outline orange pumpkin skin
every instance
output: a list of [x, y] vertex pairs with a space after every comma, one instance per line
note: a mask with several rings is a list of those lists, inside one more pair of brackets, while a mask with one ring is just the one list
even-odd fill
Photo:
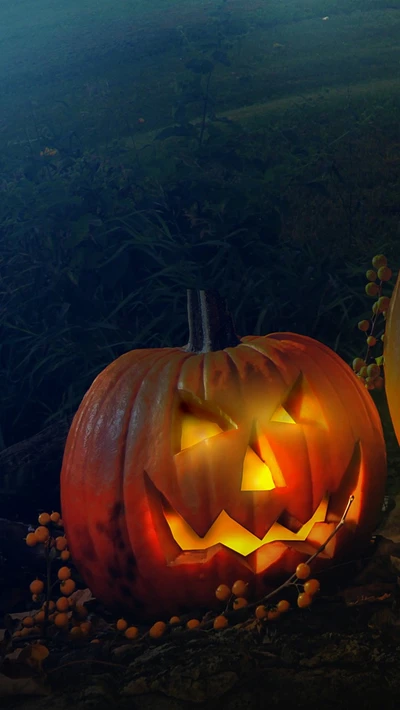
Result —
[[[337, 524], [352, 493], [355, 497], [345, 524], [316, 561], [320, 566], [349, 556], [368, 543], [381, 508], [386, 474], [386, 454], [380, 419], [371, 397], [351, 370], [332, 350], [310, 338], [290, 333], [277, 333], [266, 336], [246, 336], [235, 346], [217, 352], [191, 353], [182, 348], [143, 349], [126, 353], [100, 373], [85, 396], [74, 419], [67, 440], [61, 476], [62, 515], [73, 560], [94, 595], [111, 608], [136, 612], [145, 619], [218, 604], [214, 591], [220, 583], [232, 584], [237, 579], [248, 581], [252, 592], [259, 596], [286, 577], [322, 543]], [[302, 539], [297, 539], [328, 493], [329, 499], [325, 522], [316, 522]], [[169, 524], [175, 521], [194, 541], [186, 551], [174, 538]], [[235, 537], [246, 539], [246, 555], [235, 550]], [[250, 480], [254, 469], [259, 480]], [[225, 533], [226, 519], [232, 530]]]
[[389, 311], [387, 317], [384, 342], [384, 364], [385, 386], [386, 395], [390, 414], [397, 440], [400, 446], [400, 272], [399, 274], [390, 301]]

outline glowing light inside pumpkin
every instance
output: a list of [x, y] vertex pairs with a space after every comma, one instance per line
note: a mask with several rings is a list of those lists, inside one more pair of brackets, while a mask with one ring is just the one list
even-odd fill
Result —
[[222, 432], [223, 431], [217, 423], [204, 419], [200, 419], [191, 414], [185, 414], [182, 420], [181, 441], [181, 450], [185, 449], [214, 436]]
[[272, 526], [262, 540], [247, 530], [223, 511], [219, 515], [204, 537], [198, 536], [184, 519], [172, 508], [164, 510], [164, 514], [172, 534], [175, 540], [182, 550], [187, 551], [204, 550], [218, 544], [222, 544], [244, 556], [248, 555], [267, 543], [274, 542], [288, 542], [293, 541], [298, 542], [305, 541], [316, 523], [325, 522], [329, 499], [327, 494], [321, 502], [311, 519], [301, 527], [297, 533], [293, 532], [276, 522]]
[[251, 448], [248, 448], [244, 459], [241, 491], [261, 491], [274, 490], [276, 487], [270, 468], [263, 462]]
[[280, 405], [272, 417], [271, 421], [276, 422], [295, 424], [296, 423], [287, 410], [286, 411], [282, 405]]

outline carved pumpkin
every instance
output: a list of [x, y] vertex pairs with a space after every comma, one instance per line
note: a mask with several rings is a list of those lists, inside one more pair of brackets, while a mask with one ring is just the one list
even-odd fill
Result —
[[399, 274], [390, 301], [390, 305], [386, 323], [384, 343], [384, 364], [385, 386], [386, 395], [391, 418], [398, 442], [400, 446], [400, 272]]
[[328, 537], [340, 518], [350, 495], [356, 496], [344, 527], [330, 542], [320, 562], [340, 559], [368, 542], [383, 500], [386, 466], [385, 448], [379, 416], [371, 397], [348, 366], [333, 351], [309, 337], [288, 333], [238, 338], [221, 298], [207, 292], [188, 292], [190, 338], [187, 347], [134, 350], [123, 355], [99, 374], [84, 398], [72, 424], [66, 446], [61, 477], [62, 514], [73, 559], [92, 592], [111, 608], [138, 610], [144, 617], [215, 605], [215, 587], [240, 578], [250, 582], [256, 595], [287, 575]]

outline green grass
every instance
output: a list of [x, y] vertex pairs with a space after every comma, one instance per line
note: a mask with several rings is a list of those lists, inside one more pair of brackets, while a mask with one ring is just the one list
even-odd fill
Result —
[[[215, 32], [212, 13], [217, 3], [184, 0], [169, 2], [134, 3], [118, 0], [112, 4], [83, 0], [59, 3], [50, 0], [20, 1], [4, 5], [0, 14], [0, 41], [2, 48], [2, 101], [1, 136], [3, 145], [26, 140], [26, 131], [33, 132], [33, 122], [62, 126], [64, 132], [76, 130], [87, 147], [95, 148], [102, 140], [118, 139], [132, 131], [126, 123], [135, 124], [142, 115], [149, 130], [159, 129], [171, 122], [180, 80], [185, 74], [184, 61], [199, 52]], [[232, 0], [226, 4], [232, 15], [232, 34], [244, 26], [248, 29], [232, 50], [232, 67], [219, 67], [211, 87], [218, 112], [242, 110], [251, 118], [253, 109], [280, 99], [349, 88], [361, 85], [373, 95], [377, 82], [397, 80], [400, 55], [400, 12], [396, 8], [397, 2], [344, 1], [328, 2], [298, 0], [269, 2], [249, 1], [244, 12], [243, 3]], [[188, 40], [181, 43], [180, 26]], [[274, 42], [284, 46], [274, 49]]]
[[[363, 339], [354, 327], [359, 317], [368, 317], [370, 304], [363, 301], [363, 274], [374, 252], [384, 250], [395, 270], [400, 262], [398, 231], [400, 87], [400, 0], [227, 0], [218, 19], [218, 0], [113, 0], [14, 0], [0, 9], [1, 85], [0, 148], [1, 228], [5, 235], [0, 258], [6, 273], [0, 328], [0, 370], [6, 439], [12, 443], [75, 407], [94, 375], [125, 348], [179, 341], [185, 327], [184, 290], [197, 279], [197, 272], [210, 273], [230, 298], [240, 332], [292, 329], [321, 338], [348, 359], [362, 350]], [[161, 130], [172, 123], [186, 84], [196, 79], [185, 63], [208, 57], [220, 29], [231, 64], [217, 63], [209, 87], [217, 118], [229, 118], [233, 123], [211, 123], [201, 151], [195, 139], [154, 140]], [[201, 88], [198, 99], [187, 105], [187, 118], [198, 125], [202, 114]], [[58, 148], [57, 157], [47, 163], [38, 156], [45, 146]], [[152, 223], [145, 210], [157, 203], [164, 221]], [[276, 244], [271, 238], [277, 213], [282, 223]], [[329, 168], [335, 162], [344, 180], [336, 181]], [[204, 225], [206, 237], [204, 262], [199, 255]], [[182, 207], [174, 209], [174, 190], [183, 197]]]

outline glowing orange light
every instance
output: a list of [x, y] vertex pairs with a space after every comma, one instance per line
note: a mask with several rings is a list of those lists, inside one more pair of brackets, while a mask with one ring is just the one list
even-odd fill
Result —
[[314, 525], [325, 521], [328, 505], [328, 496], [325, 496], [310, 520], [301, 527], [297, 533], [293, 532], [276, 522], [272, 526], [262, 540], [247, 530], [223, 511], [219, 515], [204, 537], [198, 536], [184, 519], [175, 511], [171, 510], [165, 511], [165, 517], [175, 540], [182, 550], [204, 550], [218, 544], [222, 544], [231, 549], [245, 556], [250, 554], [266, 543], [275, 542], [305, 541], [309, 535]]

